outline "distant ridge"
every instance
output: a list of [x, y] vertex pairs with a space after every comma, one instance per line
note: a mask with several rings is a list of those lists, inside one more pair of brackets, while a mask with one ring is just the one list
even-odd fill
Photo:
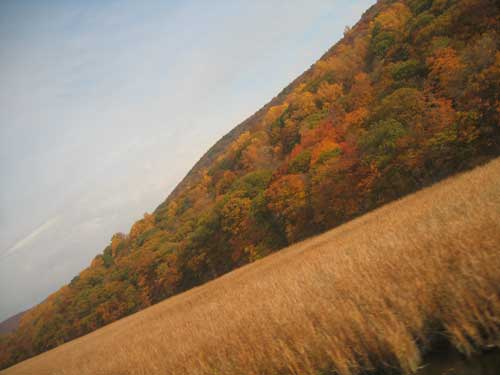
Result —
[[18, 327], [21, 319], [24, 314], [30, 310], [26, 310], [12, 316], [1, 322], [0, 323], [0, 334], [10, 333], [11, 332], [15, 331]]

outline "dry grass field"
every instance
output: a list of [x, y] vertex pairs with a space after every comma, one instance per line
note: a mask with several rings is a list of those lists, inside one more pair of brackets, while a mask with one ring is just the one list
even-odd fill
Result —
[[381, 368], [412, 373], [422, 364], [421, 358], [437, 337], [445, 338], [465, 354], [489, 345], [498, 345], [500, 338], [500, 158], [482, 167], [450, 179], [384, 207], [321, 235], [295, 245], [255, 263], [235, 271], [203, 286], [184, 293], [6, 370], [4, 374], [75, 374], [84, 375], [107, 374], [220, 374], [328, 374], [332, 369], [343, 375]]

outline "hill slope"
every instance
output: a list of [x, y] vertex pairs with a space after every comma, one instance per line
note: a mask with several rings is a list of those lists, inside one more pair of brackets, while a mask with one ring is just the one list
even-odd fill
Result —
[[400, 369], [409, 373], [421, 365], [422, 354], [432, 348], [435, 337], [444, 337], [465, 354], [500, 341], [500, 158], [485, 166], [443, 182], [386, 206], [321, 235], [292, 246], [278, 253], [121, 320], [79, 339], [19, 364], [5, 371], [6, 375], [35, 373], [42, 374], [193, 374], [331, 374], [326, 370], [334, 370], [341, 374], [357, 374], [366, 369]]
[[315, 64], [262, 109], [219, 141], [196, 165], [165, 202], [133, 226], [128, 234], [116, 234], [100, 256], [68, 284], [22, 317], [19, 329], [14, 334], [0, 337], [0, 366], [6, 366], [51, 348], [262, 257], [299, 240], [324, 231], [449, 175], [471, 167], [500, 154], [499, 89], [500, 85], [499, 10], [495, 0], [381, 0], [364, 14], [361, 20]]

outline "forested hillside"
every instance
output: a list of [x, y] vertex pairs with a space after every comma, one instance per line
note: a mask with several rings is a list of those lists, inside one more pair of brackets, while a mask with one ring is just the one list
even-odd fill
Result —
[[306, 237], [323, 231], [449, 175], [471, 167], [500, 154], [500, 94], [499, 7], [495, 0], [415, 0], [399, 1], [381, 0], [364, 14], [358, 24], [346, 31], [344, 37], [307, 71], [262, 109], [218, 142], [198, 163], [164, 203], [133, 225], [128, 234], [116, 233], [106, 248], [72, 281], [23, 316], [18, 331], [0, 337], [0, 365], [5, 367], [89, 332], [168, 297], [207, 281]]

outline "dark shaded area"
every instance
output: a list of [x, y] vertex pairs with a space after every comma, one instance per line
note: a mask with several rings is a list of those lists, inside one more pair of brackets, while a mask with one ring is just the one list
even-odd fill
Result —
[[498, 375], [500, 372], [500, 349], [496, 348], [488, 350], [482, 353], [476, 354], [468, 358], [459, 353], [458, 351], [448, 346], [439, 350], [437, 350], [427, 356], [424, 360], [424, 365], [417, 374], [420, 375]]

